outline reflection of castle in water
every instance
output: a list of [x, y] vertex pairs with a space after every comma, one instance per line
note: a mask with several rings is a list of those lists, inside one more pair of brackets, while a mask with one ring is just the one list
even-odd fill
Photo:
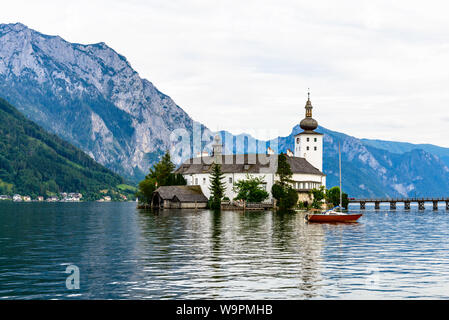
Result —
[[163, 219], [165, 223], [153, 224], [149, 227], [162, 230], [151, 230], [151, 235], [164, 239], [161, 244], [166, 241], [165, 253], [166, 257], [158, 260], [165, 272], [175, 272], [183, 275], [183, 284], [196, 293], [188, 297], [229, 298], [247, 298], [255, 294], [261, 298], [273, 297], [276, 291], [278, 296], [292, 299], [299, 298], [311, 298], [317, 296], [321, 280], [320, 264], [324, 241], [324, 231], [322, 225], [306, 225], [302, 215], [265, 212], [239, 212], [225, 211], [214, 213], [210, 211], [170, 210], [169, 214], [162, 216], [158, 215], [157, 220]]

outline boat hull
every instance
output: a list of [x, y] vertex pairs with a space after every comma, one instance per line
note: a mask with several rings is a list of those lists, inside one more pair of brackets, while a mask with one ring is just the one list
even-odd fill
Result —
[[352, 214], [336, 215], [316, 214], [307, 214], [306, 219], [307, 221], [312, 222], [355, 222], [363, 215], [361, 214]]

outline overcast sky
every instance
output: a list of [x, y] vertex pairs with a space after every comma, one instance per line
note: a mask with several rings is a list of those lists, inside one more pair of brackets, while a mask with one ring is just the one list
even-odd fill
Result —
[[0, 11], [0, 23], [21, 22], [42, 33], [60, 36], [71, 42], [86, 43], [104, 42], [126, 57], [136, 71], [170, 97], [196, 120], [206, 125], [212, 130], [228, 130], [235, 134], [246, 132], [261, 138], [288, 135], [293, 127], [304, 117], [304, 107], [307, 96], [307, 87], [311, 88], [314, 116], [322, 126], [357, 137], [434, 144], [449, 147], [449, 6], [443, 1], [261, 1], [146, 1], [81, 0], [64, 3], [60, 1], [15, 1], [4, 2]]

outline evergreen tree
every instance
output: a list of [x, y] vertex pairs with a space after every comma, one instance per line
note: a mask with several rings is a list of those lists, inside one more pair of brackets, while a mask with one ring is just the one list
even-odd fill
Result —
[[279, 204], [279, 208], [282, 210], [288, 210], [292, 208], [297, 205], [298, 199], [298, 195], [297, 191], [290, 186], [287, 186], [283, 197], [280, 199]]
[[292, 177], [293, 175], [289, 164], [287, 160], [287, 156], [281, 152], [278, 157], [278, 167], [276, 173], [280, 180], [274, 183], [271, 191], [274, 198], [278, 200], [279, 204], [279, 208], [282, 210], [286, 210], [290, 209], [296, 205], [298, 200], [298, 195], [296, 190], [292, 187], [291, 183], [293, 183]]
[[284, 187], [293, 182], [292, 178], [293, 174], [291, 170], [291, 168], [287, 160], [287, 156], [283, 153], [280, 153], [278, 157], [278, 165], [276, 173], [278, 175], [279, 179], [279, 183]]
[[158, 163], [155, 164], [150, 170], [150, 172], [148, 176], [147, 174], [147, 178], [154, 178], [159, 186], [162, 186], [169, 185], [170, 180], [174, 178], [172, 177], [175, 167], [176, 166], [172, 163], [170, 153], [167, 151]]
[[219, 164], [214, 164], [210, 176], [210, 181], [211, 181], [209, 189], [211, 190], [210, 205], [211, 209], [213, 209], [217, 210], [221, 208], [221, 201], [224, 195], [225, 189], [225, 183], [221, 180], [223, 180], [224, 176], [221, 170], [221, 165]]
[[145, 203], [149, 204], [151, 201], [153, 193], [159, 186], [174, 185], [186, 185], [186, 181], [182, 175], [173, 173], [175, 166], [172, 162], [169, 152], [167, 151], [158, 163], [157, 163], [150, 169], [150, 173], [139, 183], [139, 187], [138, 191], [136, 195], [141, 203]]

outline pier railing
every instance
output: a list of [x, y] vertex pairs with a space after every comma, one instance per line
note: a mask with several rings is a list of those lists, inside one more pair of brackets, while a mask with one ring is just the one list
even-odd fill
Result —
[[440, 197], [436, 198], [424, 197], [419, 198], [415, 197], [413, 198], [375, 198], [353, 199], [349, 199], [349, 203], [359, 203], [362, 210], [366, 208], [366, 203], [374, 203], [376, 209], [380, 209], [380, 203], [390, 203], [390, 209], [396, 209], [396, 203], [404, 203], [404, 207], [406, 210], [410, 209], [411, 203], [417, 203], [420, 210], [425, 210], [425, 203], [432, 202], [434, 210], [438, 210], [438, 206], [440, 202], [445, 202], [446, 206], [446, 210], [449, 210], [449, 197]]

